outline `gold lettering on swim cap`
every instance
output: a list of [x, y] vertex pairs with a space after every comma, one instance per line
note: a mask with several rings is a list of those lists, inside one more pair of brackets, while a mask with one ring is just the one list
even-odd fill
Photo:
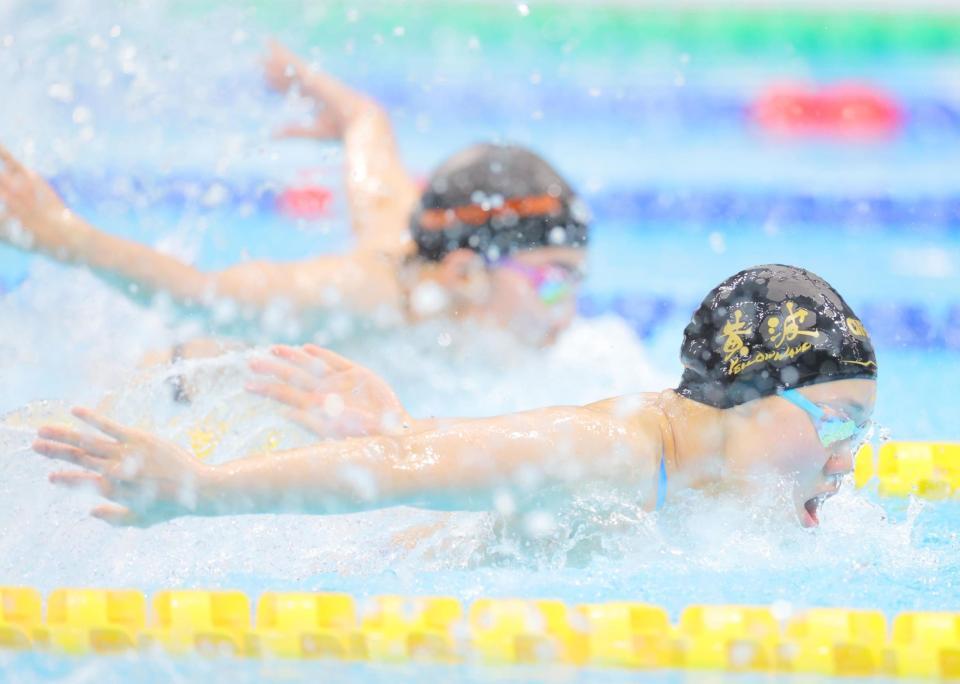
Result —
[[[798, 306], [793, 302], [787, 300], [781, 313], [785, 313], [782, 319], [776, 315], [766, 318], [767, 336], [775, 349], [779, 349], [793, 341], [800, 336], [816, 338], [820, 335], [818, 331], [809, 329], [815, 322], [813, 314], [808, 310]], [[808, 329], [802, 329], [805, 324]]]
[[871, 360], [867, 361], [863, 361], [851, 359], [842, 359], [841, 362], [842, 363], [852, 364], [862, 366], [866, 368], [870, 368], [877, 369], [878, 367], [876, 362]]
[[849, 331], [855, 336], [865, 338], [869, 336], [864, 326], [860, 320], [849, 316], [846, 321]]
[[752, 331], [742, 319], [742, 311], [737, 310], [734, 315], [733, 319], [729, 321], [725, 324], [721, 334], [725, 339], [722, 350], [724, 354], [724, 363], [728, 362], [736, 355], [743, 357], [748, 356], [750, 352], [749, 347], [743, 342], [743, 337], [748, 337], [752, 335]]
[[730, 363], [727, 371], [728, 375], [737, 375], [754, 366], [761, 363], [785, 361], [793, 359], [802, 354], [813, 349], [812, 343], [806, 341], [801, 344], [788, 347], [778, 351], [765, 351], [761, 350], [755, 353], [746, 360], [735, 360]]

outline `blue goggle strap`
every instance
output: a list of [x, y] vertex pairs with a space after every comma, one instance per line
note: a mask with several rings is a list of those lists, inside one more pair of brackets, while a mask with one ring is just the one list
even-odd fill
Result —
[[788, 400], [802, 409], [815, 419], [819, 421], [824, 419], [825, 412], [818, 406], [803, 395], [797, 389], [789, 389], [780, 392], [780, 396]]
[[824, 410], [804, 396], [797, 389], [789, 389], [781, 392], [779, 395], [804, 410], [815, 420], [819, 438], [824, 446], [852, 437], [858, 430], [855, 421], [836, 418], [826, 418]]

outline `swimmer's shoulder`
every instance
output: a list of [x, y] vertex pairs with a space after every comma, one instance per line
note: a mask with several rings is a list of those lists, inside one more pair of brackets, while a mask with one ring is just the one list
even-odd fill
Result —
[[659, 403], [660, 393], [638, 393], [608, 399], [589, 404], [585, 408], [605, 415], [624, 426], [632, 437], [642, 444], [651, 446], [658, 456], [662, 450], [661, 430], [663, 421], [663, 412]]
[[[307, 271], [313, 274], [328, 287], [334, 288], [342, 298], [348, 301], [358, 310], [376, 310], [385, 305], [400, 308], [403, 303], [403, 289], [399, 272], [404, 257], [400, 252], [365, 249], [358, 249], [343, 255], [320, 255], [300, 262]], [[309, 283], [311, 278], [307, 277], [304, 282]]]

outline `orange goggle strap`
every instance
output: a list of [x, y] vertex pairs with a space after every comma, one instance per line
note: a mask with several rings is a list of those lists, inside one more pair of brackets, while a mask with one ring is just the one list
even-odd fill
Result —
[[421, 257], [437, 261], [456, 249], [465, 248], [485, 255], [492, 250], [503, 255], [519, 250], [545, 246], [562, 246], [583, 247], [587, 241], [587, 224], [573, 217], [567, 203], [551, 194], [506, 199], [496, 207], [473, 204], [447, 208], [422, 209], [414, 215], [411, 227]]
[[420, 211], [419, 224], [423, 230], [445, 230], [460, 224], [479, 226], [490, 223], [496, 217], [501, 217], [512, 214], [519, 218], [547, 215], [558, 215], [564, 212], [564, 203], [559, 199], [550, 195], [539, 195], [539, 196], [508, 198], [499, 206], [486, 208], [478, 203], [449, 208], [427, 209]]

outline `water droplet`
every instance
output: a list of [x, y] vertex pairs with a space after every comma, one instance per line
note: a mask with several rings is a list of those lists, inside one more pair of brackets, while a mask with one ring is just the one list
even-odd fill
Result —
[[709, 235], [708, 239], [711, 250], [717, 254], [723, 254], [726, 250], [725, 238], [721, 232], [717, 231], [713, 231]]
[[72, 117], [73, 122], [77, 124], [87, 124], [92, 118], [92, 113], [89, 108], [82, 106], [78, 106], [73, 110]]

